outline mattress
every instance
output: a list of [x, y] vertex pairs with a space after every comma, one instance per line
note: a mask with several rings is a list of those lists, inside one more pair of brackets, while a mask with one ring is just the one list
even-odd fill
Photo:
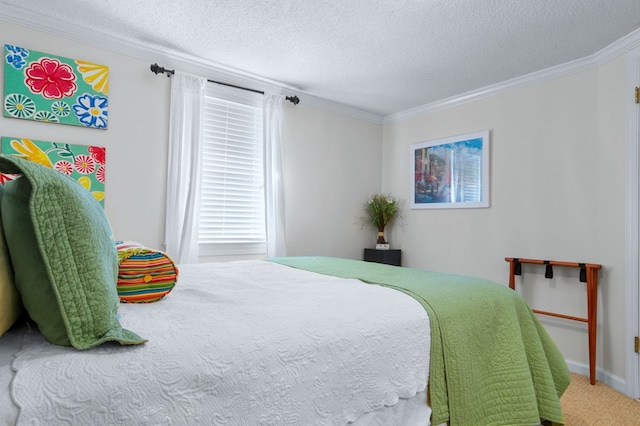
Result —
[[85, 351], [48, 344], [38, 332], [19, 325], [0, 339], [0, 390], [0, 414], [1, 424], [189, 424], [264, 425], [308, 424], [321, 425], [429, 424], [430, 410], [426, 403], [430, 346], [429, 318], [422, 306], [409, 296], [392, 289], [366, 284], [361, 281], [327, 276], [264, 261], [242, 261], [181, 266], [180, 279], [172, 293], [157, 303], [120, 305], [120, 322], [149, 340], [145, 345], [126, 347], [110, 343]]

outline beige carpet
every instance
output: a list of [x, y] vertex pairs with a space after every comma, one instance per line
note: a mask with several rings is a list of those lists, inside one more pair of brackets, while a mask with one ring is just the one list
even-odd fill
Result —
[[589, 382], [588, 378], [577, 374], [572, 374], [572, 382], [561, 398], [561, 405], [564, 413], [566, 426], [631, 426], [640, 425], [640, 402], [630, 398], [599, 382], [592, 386]]

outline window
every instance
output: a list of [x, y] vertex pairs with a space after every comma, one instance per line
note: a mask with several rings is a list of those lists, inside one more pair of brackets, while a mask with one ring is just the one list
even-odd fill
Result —
[[263, 98], [261, 94], [214, 84], [208, 84], [204, 104], [203, 143], [200, 214], [198, 237], [200, 255], [227, 255], [260, 254], [266, 253], [265, 210], [263, 176]]

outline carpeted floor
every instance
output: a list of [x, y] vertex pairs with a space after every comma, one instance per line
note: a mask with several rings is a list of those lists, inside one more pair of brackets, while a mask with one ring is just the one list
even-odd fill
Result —
[[626, 396], [599, 382], [592, 386], [587, 377], [572, 373], [572, 382], [561, 398], [561, 404], [564, 413], [566, 426], [633, 426], [640, 425], [640, 402]]

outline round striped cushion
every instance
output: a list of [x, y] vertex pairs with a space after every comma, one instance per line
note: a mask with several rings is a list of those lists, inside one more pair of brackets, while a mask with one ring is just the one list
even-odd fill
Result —
[[120, 301], [127, 303], [148, 303], [158, 301], [168, 294], [174, 287], [178, 278], [178, 269], [174, 262], [166, 253], [145, 247], [136, 242], [117, 242], [116, 246], [118, 253], [119, 267], [117, 285], [117, 290]]

